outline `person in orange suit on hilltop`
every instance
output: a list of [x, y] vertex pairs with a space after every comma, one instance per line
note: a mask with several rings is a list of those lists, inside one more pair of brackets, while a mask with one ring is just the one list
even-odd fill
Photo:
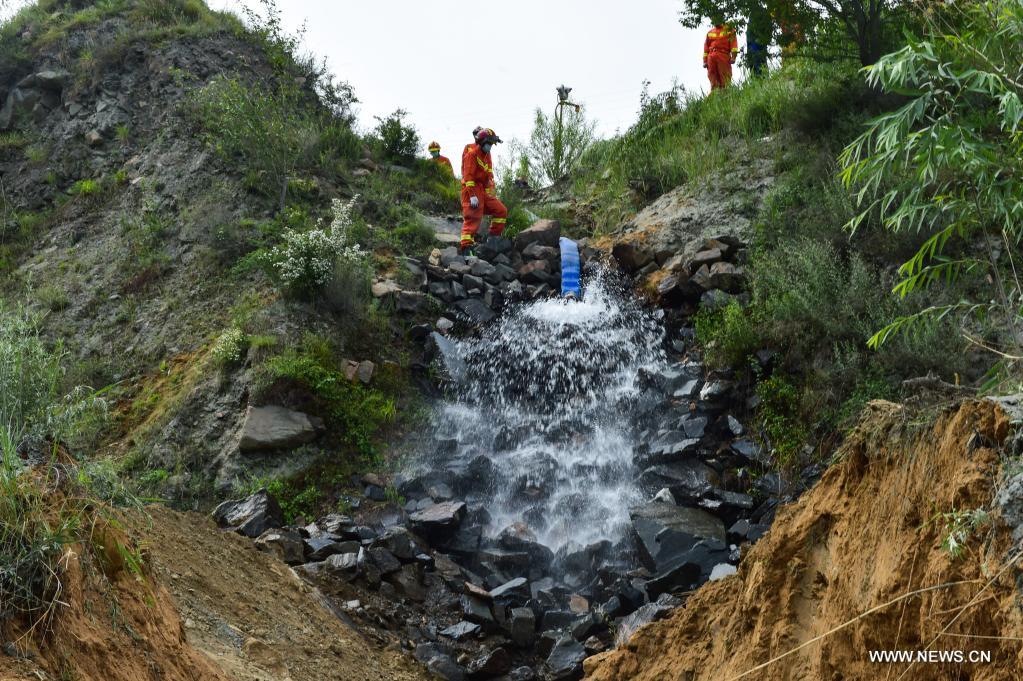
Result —
[[459, 252], [464, 255], [473, 255], [476, 242], [476, 236], [485, 215], [492, 216], [489, 234], [496, 237], [503, 233], [507, 220], [508, 210], [497, 197], [490, 151], [493, 145], [502, 141], [491, 128], [478, 128], [473, 131], [474, 143], [466, 145], [462, 157], [462, 183], [461, 198], [463, 213], [463, 224]]
[[703, 55], [703, 66], [707, 71], [712, 90], [723, 89], [730, 84], [732, 76], [732, 66], [735, 62], [738, 52], [737, 36], [734, 30], [722, 21], [716, 20], [715, 25], [707, 34]]
[[453, 168], [450, 160], [446, 157], [440, 154], [441, 146], [435, 141], [430, 143], [428, 149], [433, 160], [439, 165], [447, 169], [453, 177], [454, 173]]

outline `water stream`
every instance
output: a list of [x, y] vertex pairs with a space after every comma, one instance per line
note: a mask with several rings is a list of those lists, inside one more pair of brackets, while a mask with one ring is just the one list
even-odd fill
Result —
[[489, 519], [486, 530], [492, 537], [513, 523], [523, 523], [538, 540], [555, 551], [604, 540], [618, 541], [629, 521], [628, 507], [641, 500], [632, 457], [637, 415], [645, 411], [640, 402], [649, 398], [639, 383], [642, 368], [657, 373], [667, 368], [662, 324], [607, 273], [598, 272], [586, 281], [582, 300], [546, 299], [514, 307], [478, 336], [455, 340], [446, 352], [454, 383], [450, 398], [438, 405], [433, 418], [432, 451], [420, 456], [420, 466], [458, 471], [468, 483], [459, 491], [471, 507], [484, 508]]

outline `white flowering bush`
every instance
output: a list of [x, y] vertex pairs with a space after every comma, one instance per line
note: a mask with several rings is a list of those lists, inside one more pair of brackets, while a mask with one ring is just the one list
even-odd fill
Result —
[[220, 366], [228, 366], [236, 363], [240, 360], [246, 342], [246, 338], [240, 328], [232, 327], [222, 333], [214, 343], [211, 350], [211, 354], [215, 363]]
[[334, 198], [331, 205], [332, 217], [329, 226], [321, 219], [314, 229], [306, 231], [286, 230], [283, 235], [283, 243], [270, 250], [267, 257], [274, 274], [282, 286], [301, 297], [308, 297], [320, 291], [331, 282], [339, 266], [352, 266], [361, 267], [367, 259], [367, 253], [351, 238], [352, 220], [352, 211], [358, 195], [346, 203]]

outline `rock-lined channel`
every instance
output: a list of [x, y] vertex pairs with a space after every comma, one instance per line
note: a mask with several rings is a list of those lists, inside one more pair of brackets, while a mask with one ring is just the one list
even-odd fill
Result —
[[[325, 517], [308, 526], [280, 529], [279, 509], [266, 496], [223, 505], [216, 513], [221, 523], [255, 537], [260, 548], [278, 553], [358, 620], [397, 636], [431, 670], [445, 679], [572, 679], [581, 677], [583, 659], [625, 640], [639, 625], [666, 615], [680, 603], [679, 596], [706, 581], [734, 573], [743, 545], [760, 537], [773, 517], [781, 485], [743, 425], [748, 393], [727, 374], [708, 373], [689, 344], [684, 314], [649, 308], [634, 297], [626, 280], [589, 258], [582, 301], [552, 299], [557, 269], [556, 226], [546, 222], [515, 242], [491, 239], [480, 258], [465, 259], [449, 248], [409, 267], [422, 275], [422, 288], [449, 306], [450, 316], [464, 328], [443, 322], [418, 331], [443, 388], [429, 431], [421, 435], [403, 473], [391, 481], [404, 499], [404, 507]], [[742, 245], [716, 240], [679, 271], [724, 268]], [[385, 481], [371, 475], [363, 478], [368, 500], [383, 501]], [[685, 285], [693, 304], [716, 290], [709, 280]]]

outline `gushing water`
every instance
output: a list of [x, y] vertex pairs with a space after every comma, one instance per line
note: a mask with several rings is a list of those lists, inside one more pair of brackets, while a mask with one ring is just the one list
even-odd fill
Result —
[[512, 523], [524, 522], [540, 541], [555, 550], [565, 546], [619, 538], [628, 520], [628, 506], [640, 500], [632, 458], [634, 419], [643, 391], [638, 382], [640, 369], [659, 371], [668, 363], [662, 348], [664, 329], [624, 288], [614, 285], [609, 276], [598, 272], [588, 283], [581, 301], [549, 299], [518, 306], [479, 336], [456, 341], [447, 354], [455, 384], [451, 399], [441, 404], [434, 419], [434, 440], [444, 443], [421, 464], [459, 471], [472, 482], [462, 492], [470, 505], [484, 506], [490, 517], [488, 530], [494, 535]]

